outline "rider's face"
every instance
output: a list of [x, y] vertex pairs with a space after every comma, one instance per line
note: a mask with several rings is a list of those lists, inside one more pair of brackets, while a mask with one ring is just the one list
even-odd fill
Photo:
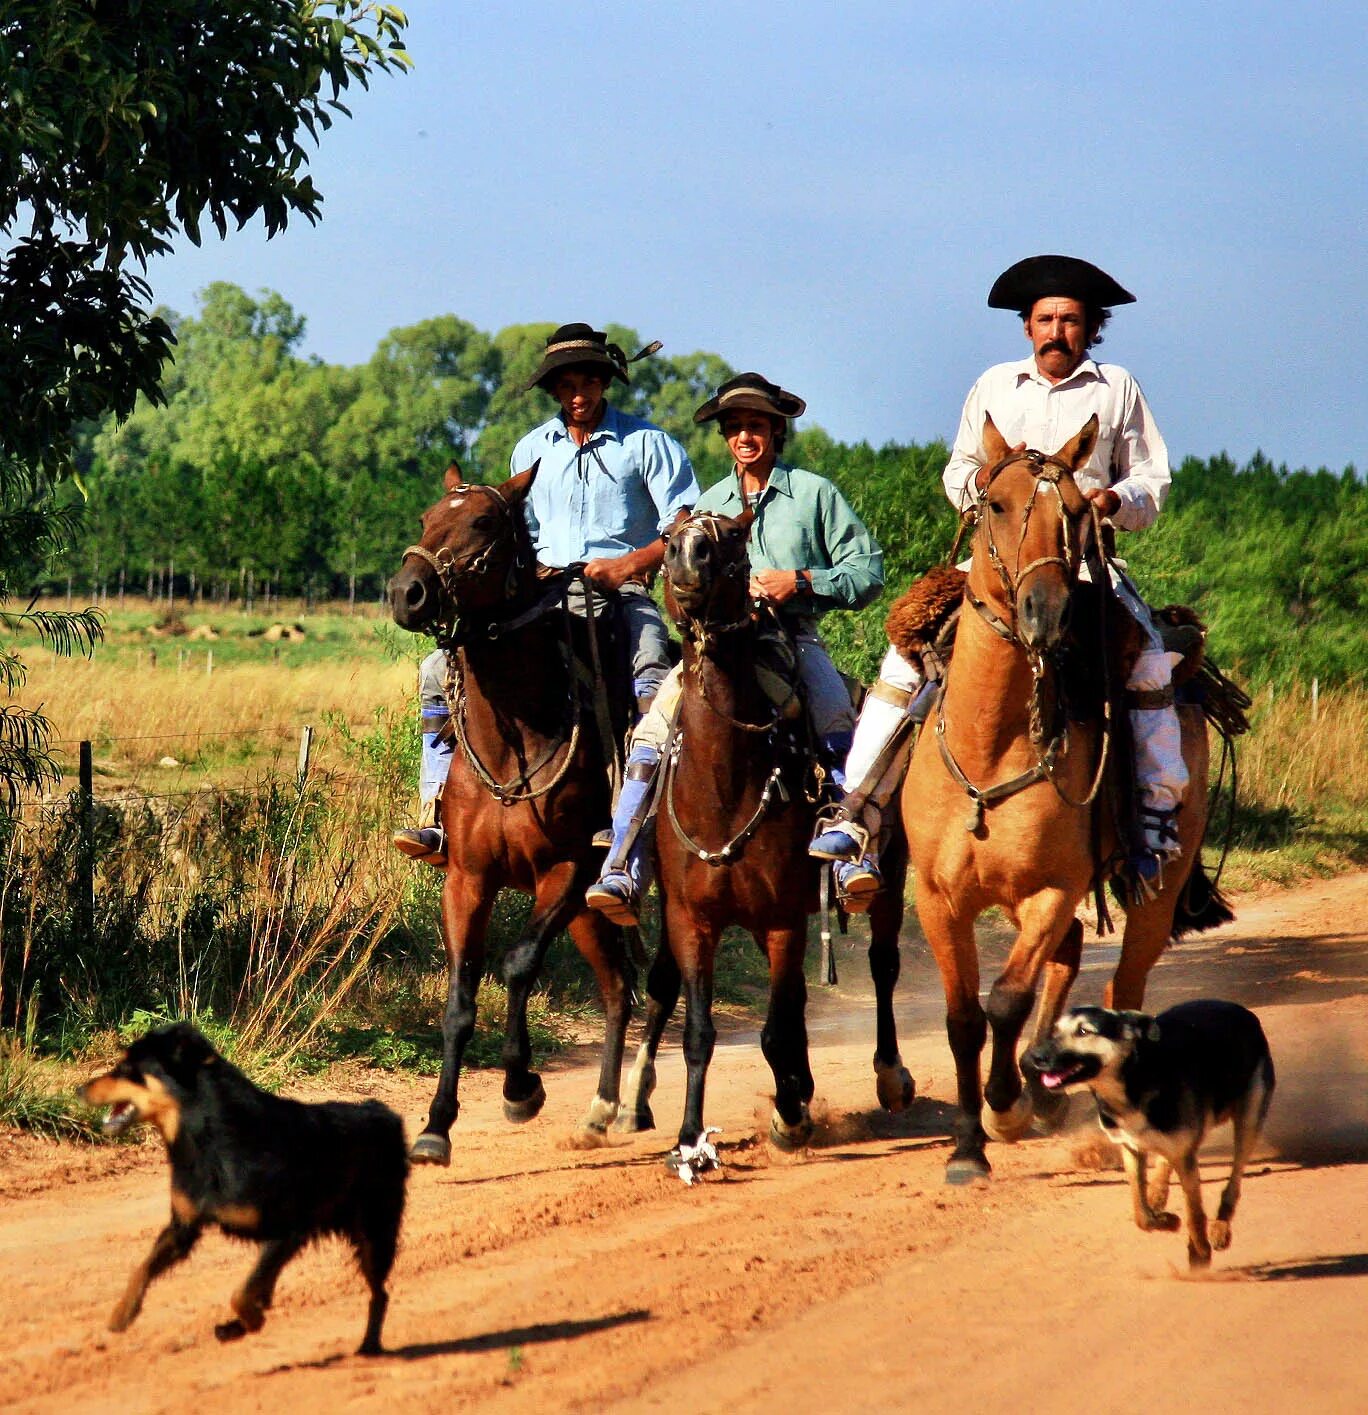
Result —
[[605, 379], [601, 374], [571, 369], [561, 373], [552, 384], [552, 393], [561, 406], [566, 422], [571, 425], [590, 428], [596, 425], [604, 397]]
[[1065, 297], [1047, 297], [1036, 301], [1025, 323], [1025, 333], [1032, 345], [1038, 370], [1043, 376], [1053, 382], [1058, 382], [1073, 373], [1085, 357], [1089, 341], [1086, 306], [1080, 301]]
[[749, 410], [739, 410], [725, 415], [721, 424], [724, 438], [731, 454], [739, 468], [758, 473], [766, 472], [773, 467], [776, 455], [774, 422], [766, 413]]

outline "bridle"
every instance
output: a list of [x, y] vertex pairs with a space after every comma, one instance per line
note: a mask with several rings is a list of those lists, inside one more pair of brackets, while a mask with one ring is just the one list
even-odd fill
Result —
[[[1054, 775], [1056, 763], [1067, 742], [1067, 715], [1061, 702], [1056, 702], [1056, 730], [1047, 742], [1043, 706], [1046, 653], [1023, 642], [1017, 627], [1017, 607], [1025, 579], [1048, 565], [1061, 565], [1072, 588], [1085, 558], [1104, 605], [1100, 620], [1102, 674], [1107, 675], [1108, 630], [1105, 611], [1108, 589], [1102, 550], [1101, 517], [1095, 506], [1083, 497], [1073, 479], [1072, 468], [1056, 456], [1029, 450], [1008, 453], [982, 473], [972, 513], [964, 525], [974, 524], [983, 537], [988, 558], [1000, 578], [1010, 615], [1009, 624], [965, 584], [965, 599], [999, 638], [1026, 651], [1032, 675], [1029, 734], [1038, 756], [1032, 767], [1012, 779], [983, 788], [973, 785], [955, 759], [946, 737], [947, 721], [943, 705], [949, 676], [943, 677], [937, 699], [936, 739], [944, 767], [972, 802], [965, 829], [974, 834], [982, 825], [986, 808], [1038, 782], [1048, 781], [1065, 804], [1077, 807], [1092, 805], [1102, 785], [1111, 744], [1111, 700], [1106, 695], [1098, 761], [1088, 792], [1080, 801], [1068, 796]], [[1007, 467], [1021, 462], [1029, 463], [1036, 476], [1023, 512], [1018, 560], [1041, 487], [1052, 487], [1060, 502], [1062, 554], [1040, 556], [1012, 574], [1002, 559], [993, 532], [988, 500], [993, 482]], [[1076, 548], [1078, 522], [1090, 518], [1092, 534], [1083, 556]]]

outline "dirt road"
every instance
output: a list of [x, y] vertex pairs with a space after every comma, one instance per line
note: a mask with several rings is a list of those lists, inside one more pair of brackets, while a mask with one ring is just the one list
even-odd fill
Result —
[[[1257, 1008], [1272, 1043], [1280, 1079], [1269, 1132], [1246, 1185], [1232, 1245], [1204, 1280], [1188, 1280], [1183, 1236], [1136, 1231], [1119, 1171], [1079, 1170], [1072, 1157], [1082, 1134], [992, 1148], [993, 1184], [967, 1192], [942, 1185], [952, 1075], [934, 970], [922, 944], [907, 943], [898, 1017], [920, 1097], [907, 1117], [883, 1117], [873, 1099], [871, 1006], [862, 953], [842, 953], [843, 987], [814, 993], [811, 1023], [821, 1136], [808, 1155], [783, 1160], [758, 1139], [768, 1121], [767, 1074], [750, 1027], [724, 1029], [710, 1078], [708, 1121], [723, 1128], [724, 1171], [688, 1190], [660, 1164], [681, 1116], [683, 1068], [676, 1045], [669, 1045], [654, 1106], [661, 1130], [593, 1151], [570, 1150], [565, 1139], [594, 1087], [588, 1054], [547, 1070], [547, 1111], [526, 1129], [504, 1124], [495, 1075], [469, 1077], [450, 1170], [416, 1170], [386, 1336], [393, 1353], [373, 1361], [350, 1356], [363, 1330], [364, 1288], [336, 1246], [310, 1251], [286, 1270], [264, 1332], [230, 1347], [216, 1344], [211, 1328], [250, 1261], [249, 1250], [209, 1236], [191, 1261], [153, 1287], [140, 1321], [120, 1338], [103, 1330], [108, 1310], [166, 1214], [165, 1166], [153, 1146], [84, 1151], [11, 1136], [0, 1140], [0, 1401], [10, 1409], [52, 1411], [439, 1409], [768, 1411], [987, 1410], [1136, 1404], [1205, 1412], [1368, 1409], [1368, 874], [1242, 904], [1238, 923], [1172, 950], [1155, 973], [1147, 1002], [1156, 1010], [1189, 996], [1225, 996]], [[397, 1107], [415, 1130], [425, 1110], [429, 1084], [366, 1077], [365, 1089]], [[1075, 999], [1097, 1001], [1113, 951], [1092, 947]], [[1224, 1171], [1219, 1147], [1206, 1167], [1211, 1204]]]

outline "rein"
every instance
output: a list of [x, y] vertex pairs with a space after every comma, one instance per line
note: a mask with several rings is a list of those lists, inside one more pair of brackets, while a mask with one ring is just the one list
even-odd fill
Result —
[[[955, 758], [948, 741], [944, 701], [949, 677], [943, 679], [937, 697], [936, 743], [945, 769], [973, 803], [964, 828], [974, 834], [983, 826], [985, 809], [1041, 781], [1048, 782], [1064, 804], [1081, 809], [1094, 803], [1105, 776], [1112, 739], [1112, 707], [1110, 693], [1104, 695], [1103, 723], [1097, 763], [1086, 795], [1077, 801], [1066, 793], [1055, 775], [1056, 762], [1067, 745], [1068, 723], [1059, 683], [1056, 716], [1061, 725], [1048, 742], [1044, 741], [1043, 703], [1046, 661], [1043, 653], [1025, 644], [1017, 631], [1017, 601], [1025, 578], [1047, 565], [1060, 565], [1065, 571], [1071, 587], [1077, 580], [1079, 559], [1073, 547], [1072, 527], [1080, 514], [1091, 517], [1090, 553], [1084, 554], [1102, 599], [1100, 621], [1100, 658], [1105, 681], [1108, 674], [1106, 601], [1108, 593], [1106, 569], [1101, 550], [1101, 518], [1095, 507], [1078, 496], [1072, 481], [1072, 469], [1060, 459], [1033, 450], [1006, 454], [983, 474], [972, 517], [983, 536], [989, 560], [998, 573], [1012, 620], [1009, 624], [965, 584], [965, 598], [997, 637], [1027, 653], [1032, 675], [1029, 734], [1038, 756], [1031, 768], [1011, 779], [982, 789], [971, 782]], [[1012, 575], [1001, 558], [986, 511], [991, 484], [1006, 467], [1023, 460], [1031, 464], [1037, 476], [1024, 510], [1017, 554], [1023, 545], [1041, 485], [1052, 486], [1059, 499], [1064, 528], [1063, 554], [1038, 557]], [[1071, 509], [1066, 491], [1071, 488], [1080, 504]], [[955, 540], [956, 550], [970, 521], [965, 519]], [[1061, 491], [1061, 477], [1070, 478]]]

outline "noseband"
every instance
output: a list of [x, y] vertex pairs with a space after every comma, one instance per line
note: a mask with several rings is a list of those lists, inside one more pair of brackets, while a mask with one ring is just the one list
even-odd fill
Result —
[[[744, 553], [740, 559], [725, 565], [717, 572], [706, 596], [701, 614], [694, 614], [679, 606], [691, 637], [701, 654], [717, 636], [743, 629], [752, 623], [749, 605], [739, 618], [722, 624], [714, 624], [707, 617], [714, 599], [730, 582], [743, 577], [749, 581], [750, 567], [748, 558]], [[721, 551], [723, 531], [722, 522], [731, 519], [714, 512], [694, 512], [674, 530], [673, 536], [680, 536], [685, 530], [696, 527]], [[664, 574], [670, 579], [667, 567]]]

